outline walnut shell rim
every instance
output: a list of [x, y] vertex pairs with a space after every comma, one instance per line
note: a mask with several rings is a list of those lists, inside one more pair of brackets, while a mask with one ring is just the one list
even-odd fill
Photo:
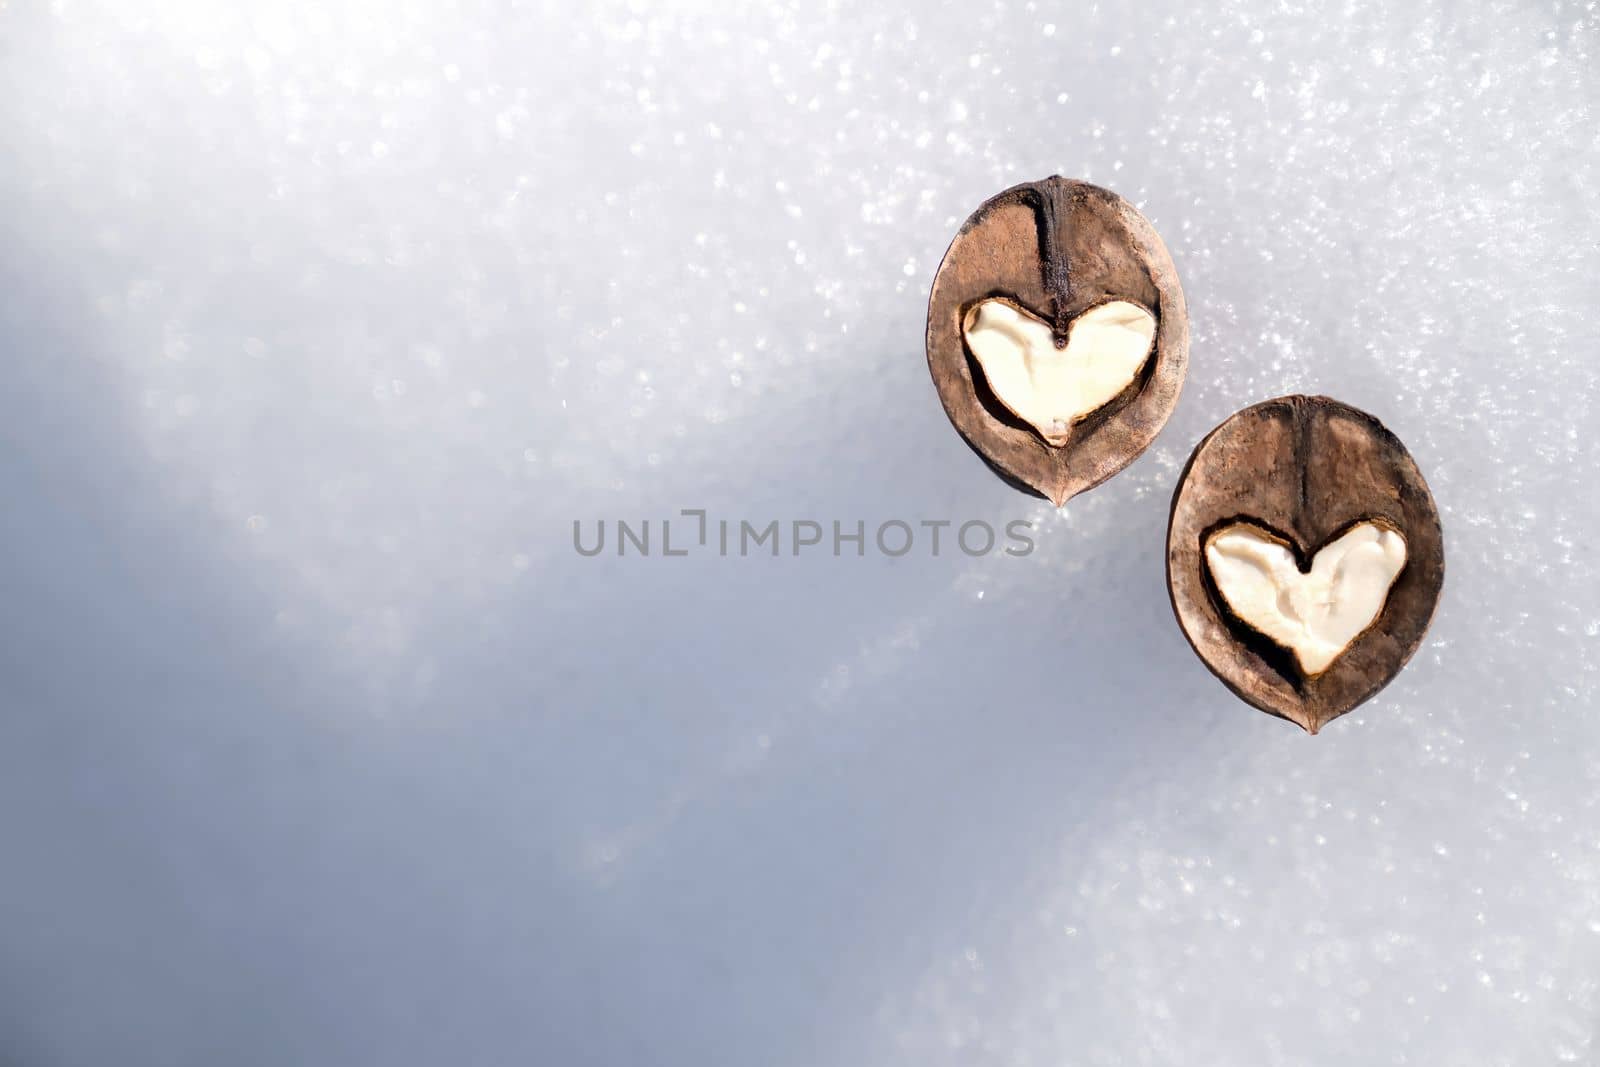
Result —
[[[943, 257], [930, 291], [926, 343], [930, 371], [948, 417], [970, 447], [1007, 482], [1060, 505], [1120, 472], [1149, 447], [1176, 406], [1188, 363], [1187, 307], [1170, 255], [1154, 228], [1131, 204], [1105, 188], [1057, 176], [1011, 187], [985, 201], [963, 224]], [[1094, 306], [1121, 299], [1150, 309], [1158, 323], [1151, 353], [1135, 379], [1122, 393], [1075, 424], [1065, 445], [1053, 446], [1002, 406], [989, 389], [961, 333], [962, 318], [972, 303], [999, 296], [1062, 325]]]
[[[1399, 674], [1420, 647], [1438, 607], [1444, 580], [1444, 543], [1436, 502], [1416, 463], [1401, 441], [1372, 415], [1327, 397], [1291, 395], [1264, 401], [1233, 414], [1199, 441], [1179, 477], [1169, 515], [1166, 562], [1168, 591], [1179, 627], [1200, 659], [1236, 696], [1262, 711], [1292, 721], [1311, 734], [1376, 695]], [[1324, 672], [1300, 677], [1281, 649], [1232, 615], [1215, 588], [1204, 559], [1204, 539], [1220, 525], [1237, 519], [1253, 521], [1283, 536], [1301, 562], [1360, 520], [1389, 525], [1406, 536], [1408, 557], [1374, 623], [1356, 637]]]

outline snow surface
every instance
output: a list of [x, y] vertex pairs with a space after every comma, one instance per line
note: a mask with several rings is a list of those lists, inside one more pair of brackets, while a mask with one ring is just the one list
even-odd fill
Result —
[[[1070, 1065], [1594, 1063], [1600, 1012], [1600, 362], [1600, 17], [1593, 2], [812, 4], [13, 0], [0, 6], [0, 704], [0, 1061], [22, 1064]], [[1423, 651], [1381, 697], [1312, 738], [1233, 699], [1191, 652], [1170, 615], [1160, 562], [1172, 483], [1197, 438], [1240, 406], [1289, 391], [1323, 392], [1377, 414], [1408, 443], [1441, 504], [1449, 567], [1442, 607]], [[1146, 457], [1060, 514], [995, 479], [949, 427], [927, 374], [922, 338], [927, 286], [956, 225], [990, 193], [1055, 171], [1108, 185], [1139, 204], [1171, 246], [1192, 310], [1191, 374], [1176, 414]], [[1033, 521], [1031, 556], [907, 553], [580, 557], [572, 521], [661, 519], [687, 508], [749, 522]]]

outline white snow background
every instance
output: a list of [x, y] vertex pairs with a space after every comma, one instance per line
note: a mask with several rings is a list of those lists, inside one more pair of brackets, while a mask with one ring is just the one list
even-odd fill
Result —
[[[1600, 1009], [1600, 412], [1600, 14], [1591, 2], [902, 3], [8, 0], [0, 20], [0, 1062], [33, 1065], [1247, 1065], [1595, 1063]], [[1375, 413], [1406, 441], [1436, 493], [1448, 541], [1445, 598], [1423, 651], [1381, 696], [1312, 738], [1233, 699], [1192, 654], [1170, 614], [1161, 564], [1173, 480], [1198, 437], [1242, 405], [1296, 390], [1329, 394]], [[922, 334], [930, 278], [960, 220], [997, 189], [1056, 172], [1108, 185], [1141, 206], [1172, 249], [1192, 311], [1192, 364], [1180, 406], [1153, 448], [1122, 475], [1057, 512], [999, 482], [950, 428], [927, 375]], [[734, 519], [1034, 521], [1032, 556], [579, 558], [571, 521], [668, 517], [687, 507]]]

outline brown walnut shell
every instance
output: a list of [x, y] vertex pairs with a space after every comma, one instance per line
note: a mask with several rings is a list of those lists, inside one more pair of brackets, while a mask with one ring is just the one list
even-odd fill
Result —
[[[1188, 330], [1184, 298], [1170, 256], [1151, 224], [1130, 204], [1107, 189], [1057, 176], [1012, 187], [987, 201], [968, 218], [946, 252], [930, 293], [926, 343], [930, 370], [949, 418], [971, 447], [1008, 481], [1046, 497], [1058, 506], [1117, 473], [1146, 449], [1165, 423], [1177, 401], [1187, 366]], [[1152, 351], [1133, 380], [1120, 394], [1073, 425], [1066, 443], [1053, 446], [1003, 405], [990, 389], [962, 334], [963, 317], [976, 302], [1000, 296], [1051, 324], [1059, 347], [1071, 322], [1088, 309], [1115, 299], [1138, 304], [1157, 318]]]
[[[1295, 722], [1311, 733], [1373, 696], [1394, 678], [1419, 647], [1439, 601], [1444, 575], [1443, 539], [1437, 509], [1430, 490], [1405, 446], [1373, 416], [1325, 397], [1289, 396], [1266, 401], [1234, 414], [1199, 442], [1180, 479], [1172, 501], [1167, 544], [1167, 582], [1179, 625], [1202, 661], [1237, 695], [1259, 709]], [[1322, 672], [1307, 676], [1287, 650], [1233, 614], [1210, 575], [1204, 546], [1211, 533], [1241, 520], [1263, 528], [1290, 547], [1302, 572], [1323, 546], [1364, 521], [1399, 532], [1405, 538], [1406, 558], [1376, 618]]]

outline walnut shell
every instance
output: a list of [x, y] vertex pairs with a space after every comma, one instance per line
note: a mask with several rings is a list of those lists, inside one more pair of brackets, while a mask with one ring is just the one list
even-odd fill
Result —
[[[1117, 194], [1088, 183], [1053, 177], [1016, 186], [988, 200], [964, 223], [946, 253], [930, 292], [926, 343], [930, 370], [948, 416], [971, 447], [1009, 482], [1049, 498], [1056, 505], [1114, 475], [1144, 451], [1164, 425], [1177, 401], [1187, 366], [1188, 330], [1185, 302], [1169, 253], [1148, 221]], [[999, 297], [1053, 324], [1057, 345], [1065, 346], [1070, 325], [1085, 312], [1112, 301], [1127, 301], [1148, 310], [1158, 320], [1150, 355], [1125, 389], [1050, 440], [996, 399], [963, 336], [963, 318], [978, 302]]]
[[[1295, 722], [1311, 733], [1373, 696], [1394, 678], [1419, 647], [1439, 601], [1444, 575], [1443, 537], [1433, 496], [1406, 447], [1373, 416], [1325, 397], [1290, 396], [1267, 401], [1235, 413], [1198, 443], [1175, 489], [1168, 528], [1167, 580], [1179, 625], [1201, 659], [1236, 694], [1259, 709]], [[1319, 549], [1363, 523], [1400, 532], [1407, 556], [1376, 618], [1322, 672], [1307, 674], [1288, 651], [1233, 613], [1212, 579], [1204, 549], [1211, 534], [1242, 521], [1265, 529], [1291, 548], [1304, 572]]]

